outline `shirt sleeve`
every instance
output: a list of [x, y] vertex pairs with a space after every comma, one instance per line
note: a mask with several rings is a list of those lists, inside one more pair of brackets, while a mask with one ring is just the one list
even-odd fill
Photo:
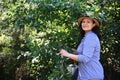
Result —
[[96, 39], [94, 38], [97, 36], [90, 34], [88, 34], [85, 38], [84, 42], [83, 43], [83, 50], [82, 54], [79, 54], [78, 57], [78, 61], [80, 62], [84, 62], [85, 63], [91, 60], [89, 59], [93, 56], [95, 48], [96, 43]]

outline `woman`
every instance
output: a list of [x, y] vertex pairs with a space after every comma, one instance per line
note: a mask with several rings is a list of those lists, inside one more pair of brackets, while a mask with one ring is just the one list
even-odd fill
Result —
[[84, 17], [80, 17], [78, 20], [78, 23], [81, 30], [81, 33], [82, 39], [77, 49], [78, 50], [72, 50], [76, 53], [78, 54], [76, 55], [77, 54], [72, 54], [63, 49], [60, 50], [60, 53], [61, 55], [69, 58], [79, 62], [79, 71], [77, 80], [103, 80], [104, 77], [103, 68], [99, 60], [100, 60], [100, 31], [99, 29], [100, 25], [97, 19], [89, 17], [90, 16], [82, 16]]

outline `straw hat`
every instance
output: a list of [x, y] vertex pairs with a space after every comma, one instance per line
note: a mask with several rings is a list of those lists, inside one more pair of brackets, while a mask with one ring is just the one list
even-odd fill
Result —
[[80, 26], [80, 22], [81, 23], [83, 19], [88, 18], [92, 19], [95, 23], [98, 28], [100, 25], [99, 21], [95, 18], [93, 18], [89, 16], [83, 16], [79, 18], [78, 19], [78, 23]]

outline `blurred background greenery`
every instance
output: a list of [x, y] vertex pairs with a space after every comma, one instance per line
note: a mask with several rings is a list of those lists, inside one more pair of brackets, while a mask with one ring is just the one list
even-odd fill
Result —
[[64, 48], [70, 52], [72, 48], [76, 48], [79, 42], [79, 33], [77, 21], [78, 18], [83, 15], [87, 12], [94, 13], [94, 15], [98, 18], [101, 23], [101, 32], [102, 36], [101, 45], [101, 62], [104, 68], [105, 74], [105, 80], [119, 80], [120, 78], [120, 23], [120, 1], [118, 0], [0, 0], [0, 80], [19, 80], [27, 77], [32, 78], [36, 80], [72, 80], [72, 78], [71, 74], [66, 68], [69, 64], [73, 63], [71, 60], [64, 58], [59, 55], [59, 49]]

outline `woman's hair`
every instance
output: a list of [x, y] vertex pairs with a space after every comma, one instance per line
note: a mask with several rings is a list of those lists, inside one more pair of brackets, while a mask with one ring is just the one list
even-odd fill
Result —
[[[100, 29], [100, 28], [96, 26], [92, 28], [92, 32], [94, 32], [97, 36], [99, 39], [100, 40], [101, 40]], [[79, 32], [80, 30], [79, 36], [80, 34], [79, 38], [80, 36], [79, 40], [80, 38], [79, 42], [80, 40], [79, 44], [80, 43], [82, 39], [85, 35], [85, 32], [82, 28], [80, 23], [79, 28]]]

